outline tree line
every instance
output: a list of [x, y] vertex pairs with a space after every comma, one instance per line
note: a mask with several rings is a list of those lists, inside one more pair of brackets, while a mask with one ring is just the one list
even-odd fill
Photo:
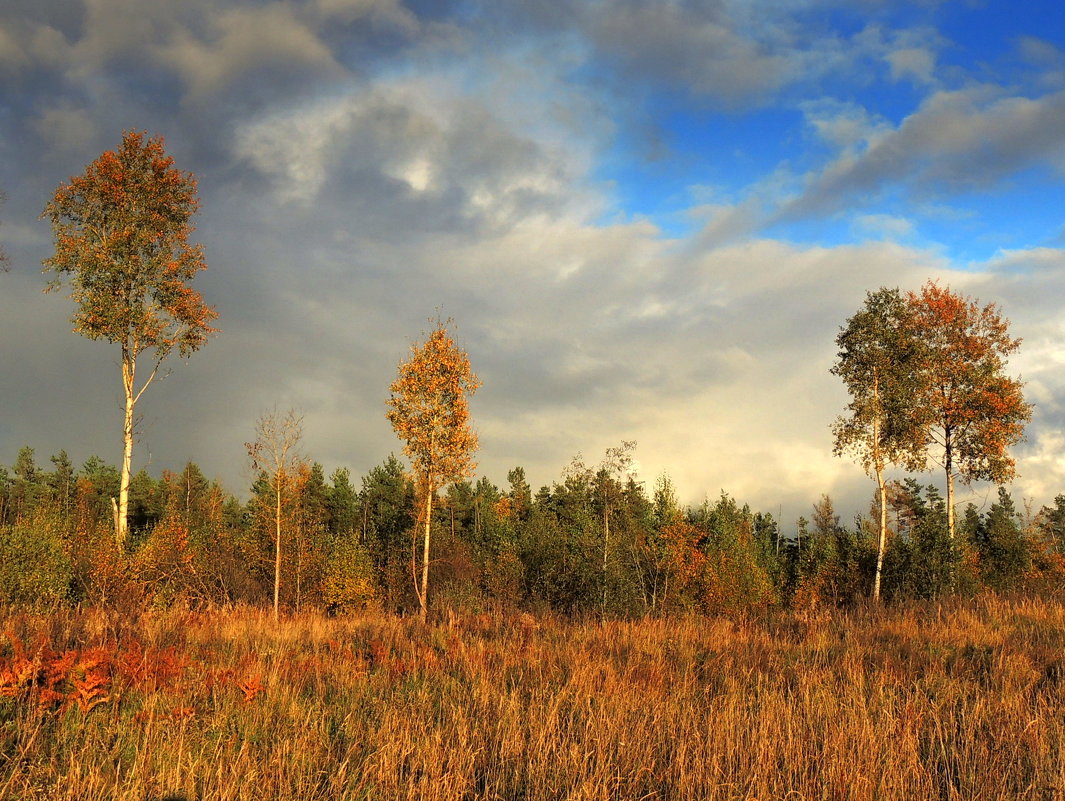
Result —
[[[510, 471], [502, 488], [485, 478], [454, 481], [433, 500], [429, 561], [422, 563], [424, 503], [416, 477], [393, 455], [357, 480], [343, 467], [327, 475], [319, 462], [296, 459], [282, 486], [280, 572], [276, 572], [277, 488], [267, 471], [257, 476], [244, 503], [190, 464], [155, 479], [142, 469], [129, 482], [129, 537], [121, 545], [115, 538], [111, 501], [120, 484], [119, 469], [93, 456], [77, 469], [62, 451], [41, 466], [30, 447], [21, 448], [13, 465], [0, 468], [0, 599], [6, 602], [168, 606], [243, 603], [270, 606], [276, 596], [282, 610], [320, 608], [342, 613], [371, 606], [398, 612], [420, 613], [428, 585], [430, 609], [553, 611], [560, 614], [634, 616], [696, 612], [711, 614], [755, 611], [778, 606], [848, 606], [869, 598], [877, 568], [878, 513], [874, 499], [868, 513], [842, 523], [827, 495], [786, 531], [772, 514], [755, 510], [726, 494], [697, 505], [680, 505], [669, 478], [661, 476], [650, 489], [624, 469], [625, 444], [591, 466], [576, 457], [555, 481], [534, 491], [520, 466]], [[882, 595], [888, 602], [991, 589], [999, 591], [1058, 585], [1065, 576], [1065, 494], [1039, 511], [1018, 507], [1004, 488], [985, 512], [969, 504], [961, 512], [954, 538], [948, 535], [946, 501], [938, 489], [910, 479], [887, 483], [888, 540], [882, 562]]]
[[[834, 373], [843, 380], [852, 400], [834, 426], [836, 453], [854, 455], [878, 484], [869, 515], [842, 526], [827, 495], [785, 536], [772, 515], [754, 511], [727, 495], [695, 507], [681, 507], [666, 476], [649, 492], [630, 472], [632, 442], [623, 442], [591, 468], [577, 458], [557, 481], [533, 494], [518, 467], [502, 489], [483, 478], [474, 483], [476, 440], [466, 400], [481, 383], [441, 320], [400, 366], [386, 410], [412, 468], [410, 472], [393, 456], [354, 485], [346, 469], [330, 475], [300, 452], [301, 420], [294, 411], [263, 414], [246, 449], [257, 477], [248, 504], [240, 502], [190, 464], [157, 480], [131, 469], [136, 404], [172, 352], [187, 358], [207, 342], [216, 314], [190, 284], [206, 263], [202, 248], [188, 242], [198, 202], [193, 175], [177, 170], [159, 139], [127, 131], [118, 150], [105, 153], [57, 191], [42, 215], [51, 221], [56, 250], [44, 267], [58, 276], [48, 287], [70, 284], [76, 332], [120, 346], [124, 403], [122, 462], [117, 469], [93, 457], [77, 472], [63, 452], [52, 457], [53, 471], [39, 469], [28, 447], [0, 477], [0, 546], [5, 550], [0, 595], [11, 600], [165, 603], [272, 602], [273, 610], [310, 604], [342, 611], [368, 604], [426, 614], [433, 604], [546, 608], [562, 612], [632, 615], [694, 610], [710, 612], [781, 605], [849, 604], [865, 597], [925, 597], [989, 587], [1008, 589], [1061, 574], [1063, 496], [1037, 514], [1020, 515], [1004, 488], [986, 514], [971, 506], [955, 521], [954, 479], [1008, 481], [1015, 467], [1007, 449], [1018, 441], [1031, 414], [1018, 381], [1005, 374], [1006, 358], [1019, 347], [998, 310], [929, 283], [918, 293], [881, 288], [841, 329]], [[887, 482], [888, 467], [925, 471], [931, 461], [945, 469], [946, 496], [913, 480]]]

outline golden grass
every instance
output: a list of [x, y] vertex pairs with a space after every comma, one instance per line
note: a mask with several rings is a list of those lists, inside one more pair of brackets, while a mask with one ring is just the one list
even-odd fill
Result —
[[[843, 614], [784, 615], [758, 620], [686, 619], [589, 623], [480, 617], [430, 625], [384, 615], [335, 619], [305, 614], [276, 624], [256, 610], [150, 616], [129, 623], [102, 612], [60, 612], [46, 618], [11, 612], [2, 622], [9, 635], [0, 650], [0, 799], [188, 799], [700, 799], [1065, 799], [1065, 608], [1060, 601], [1003, 600], [990, 596], [975, 601]], [[15, 641], [46, 661], [72, 651], [112, 654], [106, 702], [89, 706], [62, 699], [41, 703], [41, 683], [4, 686], [2, 677], [15, 658]], [[72, 691], [75, 676], [52, 682], [59, 694]]]

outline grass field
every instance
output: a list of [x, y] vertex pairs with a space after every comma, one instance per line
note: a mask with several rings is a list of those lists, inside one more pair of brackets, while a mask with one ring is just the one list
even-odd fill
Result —
[[102, 611], [60, 611], [47, 616], [7, 611], [0, 651], [0, 799], [171, 799], [870, 799], [1065, 799], [1065, 608], [1060, 601], [1008, 600], [989, 597], [902, 609], [778, 616], [737, 621], [699, 619], [575, 623], [522, 616], [465, 618], [431, 624], [380, 615], [351, 618], [300, 615], [276, 624], [257, 611], [146, 615], [132, 622]]

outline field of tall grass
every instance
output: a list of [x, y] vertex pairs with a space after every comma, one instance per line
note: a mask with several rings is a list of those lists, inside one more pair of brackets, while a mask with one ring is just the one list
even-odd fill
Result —
[[307, 614], [275, 622], [259, 611], [147, 614], [131, 620], [105, 611], [3, 612], [0, 648], [0, 799], [156, 800], [211, 799], [783, 799], [1065, 799], [1065, 606], [1059, 601], [986, 598], [896, 609], [776, 615], [764, 618], [572, 622], [523, 616], [457, 618], [428, 624], [379, 614], [339, 619]]

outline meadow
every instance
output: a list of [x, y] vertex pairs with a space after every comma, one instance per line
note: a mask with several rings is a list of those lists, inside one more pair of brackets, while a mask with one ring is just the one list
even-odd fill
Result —
[[305, 612], [274, 623], [267, 613], [252, 609], [124, 615], [101, 610], [60, 609], [48, 614], [8, 609], [0, 613], [0, 799], [155, 801], [298, 799], [760, 799], [1065, 799], [1065, 604], [1059, 600], [987, 596], [845, 611], [778, 612], [747, 617], [575, 621], [524, 614], [445, 617], [427, 622], [380, 613], [335, 617]]

